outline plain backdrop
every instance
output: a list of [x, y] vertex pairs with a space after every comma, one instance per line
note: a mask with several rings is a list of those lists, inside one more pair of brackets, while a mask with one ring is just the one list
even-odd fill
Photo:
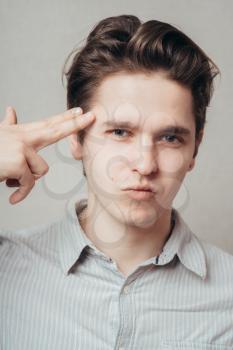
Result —
[[[106, 17], [123, 14], [132, 14], [137, 16], [143, 21], [155, 19], [171, 23], [189, 35], [217, 63], [222, 75], [215, 81], [215, 92], [207, 113], [207, 121], [204, 139], [200, 147], [195, 169], [186, 176], [184, 183], [175, 200], [174, 204], [193, 231], [203, 240], [208, 241], [233, 254], [233, 208], [232, 204], [233, 192], [233, 160], [232, 156], [233, 144], [232, 132], [233, 126], [232, 108], [233, 104], [232, 92], [233, 80], [232, 58], [233, 54], [232, 28], [233, 14], [233, 2], [229, 0], [175, 0], [149, 0], [145, 1], [129, 0], [76, 1], [72, 0], [48, 1], [22, 1], [0, 0], [0, 67], [1, 73], [0, 114], [3, 119], [5, 112], [5, 107], [9, 105], [14, 106], [17, 112], [19, 123], [34, 121], [62, 112], [66, 109], [66, 90], [61, 81], [62, 68], [66, 58], [72, 49], [84, 41], [89, 32], [98, 21]], [[39, 180], [30, 195], [21, 203], [13, 206], [7, 201], [12, 189], [7, 188], [4, 183], [0, 183], [0, 227], [14, 229], [34, 226], [54, 221], [64, 215], [64, 211], [83, 195], [85, 196], [86, 184], [82, 175], [80, 162], [72, 160], [66, 139], [56, 144], [48, 147], [40, 152], [50, 166], [49, 172], [43, 179]]]

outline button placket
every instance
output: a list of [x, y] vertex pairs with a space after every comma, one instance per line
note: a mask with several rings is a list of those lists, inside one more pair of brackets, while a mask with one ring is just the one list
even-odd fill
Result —
[[[128, 348], [127, 343], [129, 342], [131, 335], [132, 331], [131, 326], [130, 316], [128, 313], [130, 309], [130, 300], [128, 297], [124, 299], [124, 295], [129, 295], [131, 286], [129, 285], [124, 285], [126, 286], [122, 286], [121, 293], [120, 293], [122, 300], [121, 299], [122, 307], [122, 311], [124, 308], [124, 317], [121, 318], [122, 331], [118, 339], [118, 344], [116, 348], [116, 350], [125, 350]], [[129, 279], [128, 282], [129, 284]]]

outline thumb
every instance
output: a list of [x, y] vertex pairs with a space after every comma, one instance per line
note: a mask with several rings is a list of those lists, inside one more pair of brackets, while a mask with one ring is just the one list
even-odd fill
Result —
[[6, 109], [6, 113], [5, 117], [2, 122], [1, 124], [4, 125], [10, 125], [17, 124], [17, 117], [15, 109], [12, 107], [7, 107]]

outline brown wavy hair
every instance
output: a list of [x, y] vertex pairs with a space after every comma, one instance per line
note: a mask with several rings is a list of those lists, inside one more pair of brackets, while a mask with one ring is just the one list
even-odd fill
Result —
[[[190, 89], [193, 97], [193, 110], [195, 118], [196, 132], [195, 136], [198, 140], [206, 122], [206, 110], [210, 102], [213, 92], [213, 80], [220, 72], [216, 65], [197, 44], [193, 42], [190, 38], [177, 28], [167, 23], [156, 20], [150, 20], [144, 23], [137, 17], [133, 15], [121, 15], [106, 18], [97, 23], [89, 34], [84, 45], [72, 51], [66, 61], [63, 70], [63, 75], [67, 80], [67, 108], [69, 109], [79, 105], [85, 112], [90, 109], [96, 90], [103, 80], [105, 78], [116, 73], [149, 73], [159, 71], [165, 71], [168, 78], [177, 82]], [[67, 70], [67, 62], [74, 53], [74, 56]], [[83, 142], [84, 132], [79, 142]], [[197, 153], [197, 149], [195, 149], [194, 158]]]

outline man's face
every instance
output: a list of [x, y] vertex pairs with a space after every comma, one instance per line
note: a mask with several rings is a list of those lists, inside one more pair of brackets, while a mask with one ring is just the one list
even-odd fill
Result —
[[[99, 87], [91, 109], [95, 112], [96, 120], [87, 130], [82, 150], [82, 157], [87, 177], [88, 191], [94, 194], [96, 200], [115, 218], [124, 224], [148, 227], [166, 210], [171, 209], [173, 200], [180, 187], [187, 171], [194, 166], [193, 156], [195, 145], [195, 123], [192, 108], [192, 99], [191, 92], [177, 83], [166, 78], [161, 72], [148, 75], [140, 74], [120, 74], [106, 78]], [[145, 193], [133, 192], [124, 190], [139, 185], [152, 187], [154, 193], [146, 198]]]

